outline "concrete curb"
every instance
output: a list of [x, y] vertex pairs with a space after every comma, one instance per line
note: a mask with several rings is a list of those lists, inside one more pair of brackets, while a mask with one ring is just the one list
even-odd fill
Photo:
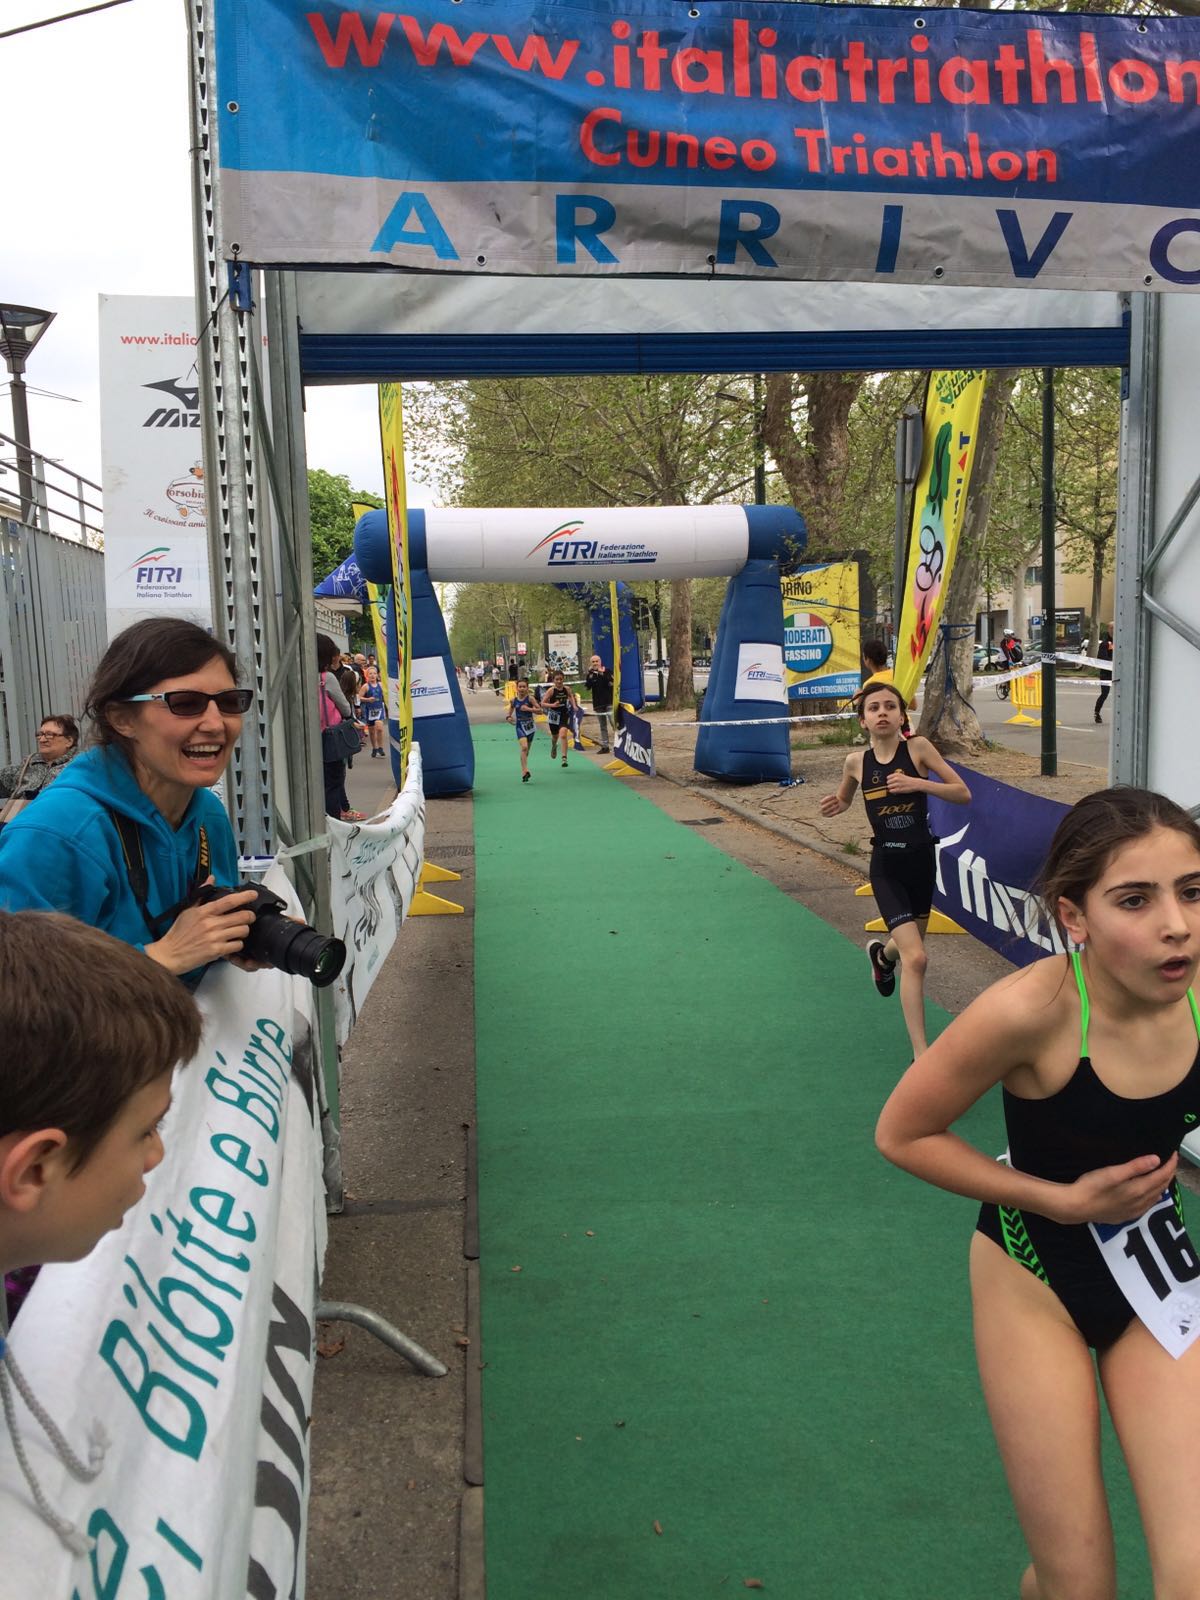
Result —
[[808, 850], [844, 867], [856, 870], [856, 863], [861, 863], [861, 871], [865, 878], [869, 862], [869, 852], [860, 852], [857, 856], [837, 849], [823, 841], [817, 842], [800, 830], [780, 821], [768, 818], [752, 809], [681, 778], [659, 771], [655, 776], [746, 821], [752, 823], [800, 848]]

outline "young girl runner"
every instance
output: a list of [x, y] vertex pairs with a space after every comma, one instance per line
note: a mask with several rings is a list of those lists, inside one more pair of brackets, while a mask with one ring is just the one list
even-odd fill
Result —
[[535, 716], [538, 705], [530, 693], [528, 678], [519, 678], [516, 685], [516, 694], [510, 702], [505, 721], [514, 722], [520, 755], [522, 782], [528, 782], [530, 778], [528, 767], [528, 754], [531, 742], [535, 734]]
[[366, 683], [360, 692], [359, 699], [363, 718], [370, 741], [372, 758], [384, 758], [384, 696], [377, 669], [372, 666], [366, 666]]
[[904, 697], [889, 683], [866, 685], [857, 700], [858, 718], [870, 741], [866, 749], [855, 749], [846, 757], [840, 788], [820, 801], [821, 814], [832, 818], [848, 808], [859, 785], [873, 833], [870, 875], [872, 892], [887, 929], [887, 940], [874, 939], [867, 945], [874, 982], [880, 994], [888, 997], [895, 991], [895, 964], [901, 963], [900, 1000], [915, 1059], [927, 1048], [924, 1011], [924, 982], [927, 960], [923, 939], [931, 909], [935, 872], [935, 842], [928, 825], [926, 796], [931, 793], [956, 804], [969, 804], [971, 792], [926, 737], [901, 738], [906, 712]]
[[568, 766], [568, 750], [572, 735], [571, 714], [576, 701], [575, 693], [566, 685], [564, 673], [556, 671], [549, 689], [542, 694], [541, 707], [546, 711], [550, 738], [550, 753], [553, 760], [561, 738], [561, 766]]
[[[1118, 787], [1087, 796], [1065, 816], [1053, 839], [1039, 888], [1047, 910], [1079, 948], [1074, 954], [1047, 957], [1000, 980], [975, 1001], [908, 1071], [883, 1109], [875, 1139], [884, 1156], [928, 1182], [984, 1202], [969, 1254], [977, 1353], [986, 1401], [1032, 1563], [1020, 1581], [1021, 1600], [1115, 1600], [1116, 1586], [1112, 1533], [1101, 1472], [1098, 1398], [1090, 1346], [1139, 1505], [1158, 1600], [1183, 1600], [1200, 1592], [1200, 1353], [1190, 1342], [1200, 1330], [1200, 1261], [1184, 1230], [1176, 1176], [1178, 1142], [1200, 1116], [1200, 1012], [1191, 991], [1200, 952], [1200, 827], [1174, 802], [1142, 790]], [[1000, 1081], [1010, 1148], [1002, 1165], [950, 1132], [956, 1119]]]

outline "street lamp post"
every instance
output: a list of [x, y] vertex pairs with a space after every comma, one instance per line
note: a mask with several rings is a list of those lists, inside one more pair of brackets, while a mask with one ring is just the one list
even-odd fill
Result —
[[26, 306], [0, 304], [0, 350], [11, 376], [13, 432], [17, 450], [17, 463], [22, 521], [32, 524], [34, 503], [33, 484], [33, 463], [30, 443], [27, 398], [23, 375], [28, 356], [54, 319], [55, 313]]

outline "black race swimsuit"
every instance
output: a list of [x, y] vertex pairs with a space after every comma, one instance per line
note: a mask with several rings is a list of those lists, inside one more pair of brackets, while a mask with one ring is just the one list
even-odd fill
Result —
[[[1150, 1098], [1125, 1098], [1108, 1089], [1097, 1075], [1088, 1056], [1089, 1003], [1077, 951], [1071, 955], [1081, 999], [1081, 1055], [1073, 1075], [1059, 1091], [1043, 1099], [1030, 1099], [1002, 1091], [1011, 1165], [1018, 1171], [1069, 1185], [1088, 1172], [1154, 1153], [1165, 1163], [1188, 1132], [1200, 1125], [1200, 1049], [1185, 1077], [1173, 1088]], [[1053, 1289], [1089, 1345], [1102, 1350], [1120, 1336], [1135, 1314], [1108, 1269], [1087, 1224], [1058, 1224], [1036, 1213], [984, 1203], [976, 1228]], [[1200, 1036], [1200, 1009], [1190, 989], [1188, 998]], [[1182, 1219], [1178, 1184], [1171, 1189]]]
[[923, 792], [891, 794], [887, 787], [887, 776], [896, 771], [920, 777], [904, 739], [890, 762], [881, 762], [869, 746], [862, 756], [862, 795], [874, 838], [869, 873], [875, 902], [889, 931], [903, 923], [930, 916], [935, 875], [935, 841], [928, 824], [927, 797]]

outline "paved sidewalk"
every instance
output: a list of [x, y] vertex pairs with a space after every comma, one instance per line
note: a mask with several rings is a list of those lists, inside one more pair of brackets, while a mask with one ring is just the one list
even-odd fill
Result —
[[[348, 1198], [345, 1214], [331, 1219], [324, 1297], [358, 1302], [382, 1313], [451, 1367], [446, 1379], [424, 1379], [362, 1329], [333, 1325], [320, 1331], [329, 1356], [319, 1361], [314, 1400], [312, 1493], [309, 1517], [307, 1593], [311, 1600], [482, 1600], [482, 1491], [465, 1480], [481, 1476], [464, 1434], [466, 1379], [480, 1356], [467, 1320], [470, 1264], [465, 1254], [467, 1129], [474, 1117], [473, 911], [475, 878], [472, 800], [466, 797], [427, 803], [426, 858], [464, 874], [438, 891], [466, 907], [463, 916], [410, 919], [371, 994], [345, 1053], [343, 1072], [343, 1156]], [[620, 778], [684, 826], [701, 826], [705, 838], [857, 940], [872, 904], [853, 895], [861, 864], [818, 856], [797, 835], [781, 836], [732, 811], [755, 799], [754, 789], [738, 788], [736, 797], [656, 780]], [[940, 940], [930, 967], [929, 998], [954, 1013], [1008, 966], [966, 936]], [[348, 781], [352, 803], [370, 814], [391, 799], [390, 763], [358, 759]], [[506, 709], [489, 691], [465, 697], [471, 721], [498, 722]], [[514, 960], [524, 949], [519, 929], [513, 937]]]

